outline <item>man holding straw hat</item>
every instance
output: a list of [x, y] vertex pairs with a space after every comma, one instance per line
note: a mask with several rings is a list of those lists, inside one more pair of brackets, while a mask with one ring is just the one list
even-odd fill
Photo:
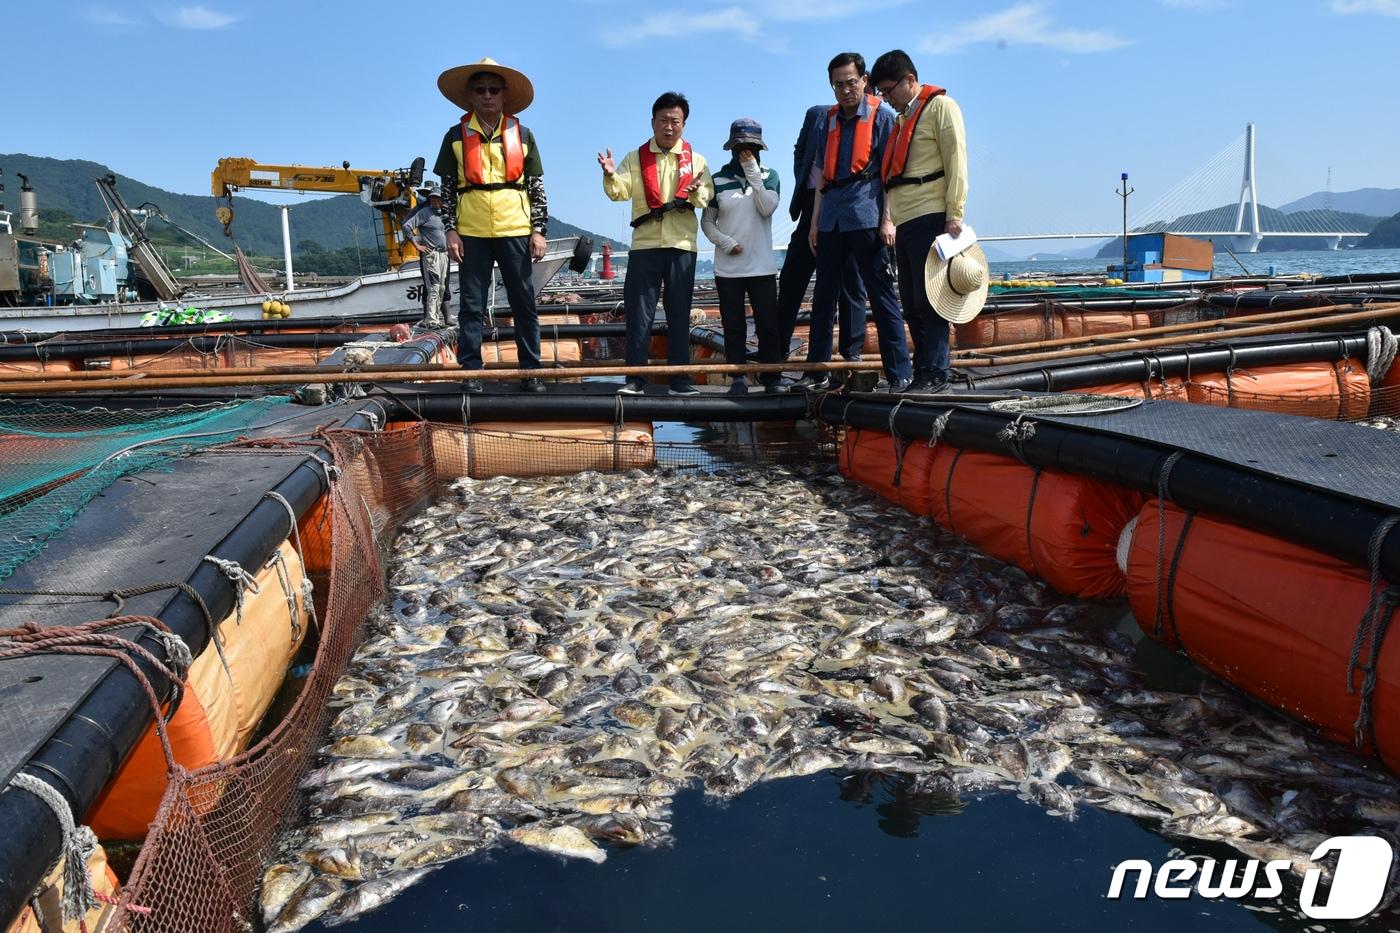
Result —
[[[511, 309], [520, 369], [540, 369], [540, 338], [531, 267], [532, 260], [542, 259], [546, 250], [547, 206], [541, 157], [533, 134], [516, 116], [533, 102], [533, 86], [525, 75], [485, 57], [476, 63], [448, 69], [439, 76], [438, 87], [445, 97], [466, 112], [446, 133], [433, 170], [441, 177], [443, 217], [449, 258], [459, 263], [460, 327], [458, 358], [464, 370], [484, 369], [481, 351], [483, 323], [492, 288], [492, 265], [498, 265]], [[544, 392], [544, 384], [538, 377], [521, 380], [524, 392]], [[467, 380], [463, 387], [470, 392], [482, 391], [481, 380]]]
[[950, 341], [948, 324], [934, 312], [930, 293], [924, 293], [922, 270], [936, 238], [945, 233], [956, 239], [963, 231], [964, 208], [968, 190], [966, 138], [961, 110], [942, 87], [920, 83], [914, 63], [904, 51], [897, 49], [882, 54], [871, 68], [870, 80], [877, 92], [898, 114], [890, 142], [885, 150], [880, 172], [888, 215], [894, 226], [894, 246], [902, 309], [913, 343], [913, 381], [907, 391], [915, 393], [939, 392], [947, 383], [950, 363]]

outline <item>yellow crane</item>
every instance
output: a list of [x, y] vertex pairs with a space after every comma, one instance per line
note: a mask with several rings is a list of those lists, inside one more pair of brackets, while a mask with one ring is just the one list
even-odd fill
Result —
[[380, 212], [389, 268], [396, 269], [404, 263], [418, 259], [418, 253], [411, 242], [401, 242], [401, 225], [417, 203], [415, 190], [422, 182], [424, 161], [420, 156], [408, 169], [370, 170], [351, 168], [348, 161], [338, 168], [291, 165], [263, 164], [247, 158], [222, 158], [212, 173], [212, 191], [215, 197], [225, 199], [226, 203], [216, 208], [216, 216], [229, 236], [233, 218], [232, 193], [240, 189], [276, 190], [331, 193], [355, 193], [364, 202]]

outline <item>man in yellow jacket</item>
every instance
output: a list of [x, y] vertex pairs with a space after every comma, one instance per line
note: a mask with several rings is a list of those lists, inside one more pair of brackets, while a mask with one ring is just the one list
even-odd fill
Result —
[[[540, 340], [531, 264], [546, 252], [547, 208], [541, 157], [533, 133], [516, 118], [533, 100], [533, 86], [523, 73], [487, 59], [445, 71], [437, 80], [441, 93], [467, 113], [446, 132], [434, 168], [442, 181], [442, 211], [449, 257], [459, 264], [460, 329], [458, 359], [464, 369], [479, 370], [484, 367], [481, 352], [483, 321], [491, 297], [493, 264], [498, 265], [511, 309], [520, 369], [540, 369]], [[526, 377], [521, 384], [526, 392], [545, 392], [543, 380]], [[481, 380], [464, 382], [465, 391], [481, 392]]]
[[894, 246], [902, 310], [913, 341], [913, 381], [906, 391], [914, 393], [935, 393], [948, 385], [950, 341], [949, 324], [935, 312], [928, 297], [924, 269], [935, 238], [946, 232], [957, 237], [961, 232], [968, 189], [966, 138], [961, 110], [940, 86], [921, 84], [913, 62], [904, 51], [896, 49], [879, 56], [870, 70], [871, 84], [898, 115], [881, 167], [887, 213], [895, 228]]
[[[658, 298], [664, 303], [667, 325], [668, 364], [681, 366], [690, 364], [689, 334], [698, 238], [697, 210], [705, 208], [714, 197], [714, 184], [706, 161], [682, 136], [690, 105], [682, 94], [667, 91], [652, 106], [652, 137], [616, 164], [611, 149], [596, 155], [603, 172], [604, 193], [613, 201], [631, 200], [633, 232], [624, 285], [624, 304], [627, 328], [626, 365], [645, 366]], [[670, 380], [670, 395], [698, 395], [690, 376], [673, 376]], [[619, 390], [619, 394], [640, 395], [645, 389], [645, 379], [631, 376]]]

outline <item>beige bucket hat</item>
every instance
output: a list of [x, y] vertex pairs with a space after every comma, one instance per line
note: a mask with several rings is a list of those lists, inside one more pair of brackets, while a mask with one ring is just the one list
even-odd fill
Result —
[[965, 323], [976, 317], [983, 308], [988, 296], [990, 273], [987, 258], [979, 245], [973, 244], [946, 261], [942, 260], [935, 249], [931, 249], [925, 266], [926, 288], [930, 303], [939, 315], [953, 324]]
[[465, 111], [471, 110], [471, 100], [469, 82], [472, 76], [481, 72], [490, 72], [501, 77], [505, 85], [503, 108], [505, 113], [515, 115], [526, 109], [533, 100], [534, 93], [532, 83], [522, 72], [505, 66], [488, 57], [477, 62], [448, 69], [439, 76], [437, 84], [442, 94], [449, 100]]

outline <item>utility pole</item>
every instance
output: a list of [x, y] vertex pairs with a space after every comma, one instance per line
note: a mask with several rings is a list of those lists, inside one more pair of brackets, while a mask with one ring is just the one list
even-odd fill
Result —
[[1128, 187], [1128, 173], [1124, 172], [1121, 175], [1121, 190], [1114, 190], [1122, 199], [1122, 233], [1123, 255], [1123, 275], [1126, 279], [1128, 272], [1128, 197], [1136, 190]]

